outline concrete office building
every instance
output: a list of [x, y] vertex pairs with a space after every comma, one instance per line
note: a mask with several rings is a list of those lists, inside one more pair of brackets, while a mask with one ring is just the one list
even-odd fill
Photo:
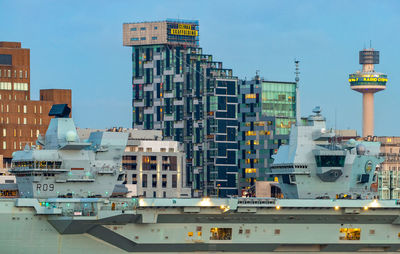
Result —
[[123, 165], [126, 170], [126, 185], [136, 196], [166, 198], [191, 197], [191, 188], [186, 186], [185, 156], [183, 150], [177, 141], [161, 141], [139, 140], [133, 140], [129, 139], [123, 158]]
[[35, 144], [38, 134], [44, 134], [47, 129], [50, 119], [48, 115], [50, 109], [53, 104], [68, 104], [71, 108], [71, 90], [67, 89], [52, 89], [40, 90], [40, 100], [36, 101], [30, 100], [30, 49], [21, 48], [21, 42], [0, 42], [0, 154], [3, 155], [4, 167], [9, 167], [12, 157], [14, 151], [23, 149], [26, 143]]
[[296, 121], [296, 82], [269, 81], [261, 79], [257, 76], [252, 81], [241, 81], [238, 87], [239, 91], [239, 133], [238, 137], [239, 147], [238, 163], [240, 171], [239, 177], [240, 181], [239, 188], [242, 196], [255, 196], [256, 192], [256, 181], [261, 181], [274, 180], [268, 175], [269, 167], [273, 161], [272, 157], [277, 151], [280, 145], [288, 143], [290, 129], [292, 124]]
[[122, 160], [123, 169], [126, 170], [124, 183], [128, 191], [127, 197], [161, 197], [168, 198], [191, 197], [191, 188], [186, 185], [185, 156], [182, 144], [176, 141], [162, 141], [162, 130], [138, 130], [129, 128], [116, 127], [108, 129], [77, 128], [77, 132], [81, 140], [88, 139], [92, 132], [102, 131], [123, 132], [128, 133], [128, 142]]
[[349, 75], [349, 81], [352, 89], [363, 94], [363, 116], [362, 133], [363, 137], [374, 136], [374, 93], [381, 91], [386, 89], [387, 75], [382, 73], [375, 72], [374, 68], [374, 64], [379, 64], [379, 51], [375, 51], [375, 50], [371, 48], [369, 49], [365, 49], [359, 52], [359, 63], [363, 65], [362, 70], [355, 73]]
[[132, 69], [133, 73], [132, 82], [133, 98], [132, 102], [133, 128], [149, 130], [155, 129], [162, 130], [164, 140], [178, 141], [184, 144], [184, 150], [186, 157], [186, 181], [192, 186], [195, 196], [218, 196], [223, 197], [237, 195], [238, 173], [236, 157], [237, 151], [237, 78], [232, 75], [232, 70], [223, 68], [222, 63], [213, 61], [212, 55], [204, 54], [199, 45], [199, 21], [177, 20], [167, 20], [159, 22], [127, 23], [123, 24], [123, 44], [132, 48]]

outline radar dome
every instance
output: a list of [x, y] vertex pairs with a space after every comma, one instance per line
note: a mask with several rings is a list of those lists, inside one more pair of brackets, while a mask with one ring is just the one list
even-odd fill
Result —
[[356, 146], [357, 155], [364, 155], [366, 151], [366, 147], [362, 144], [360, 144]]
[[72, 131], [68, 131], [66, 134], [66, 141], [71, 142], [76, 141], [77, 136], [76, 132]]
[[349, 144], [347, 145], [354, 146], [356, 145], [356, 140], [354, 139], [350, 139], [350, 141], [349, 139], [347, 143]]

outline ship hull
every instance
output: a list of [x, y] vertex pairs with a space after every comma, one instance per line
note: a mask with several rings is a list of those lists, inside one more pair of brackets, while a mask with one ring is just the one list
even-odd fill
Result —
[[[35, 205], [40, 201], [31, 200], [33, 205], [16, 200], [0, 200], [0, 239], [1, 253], [129, 253], [152, 253], [219, 252], [228, 252], [237, 253], [242, 252], [267, 253], [279, 251], [288, 252], [328, 252], [353, 253], [359, 251], [397, 252], [400, 248], [400, 225], [398, 225], [400, 208], [370, 208], [366, 211], [356, 208], [348, 208], [332, 209], [323, 203], [307, 207], [285, 207], [283, 203], [277, 210], [274, 206], [244, 206], [222, 211], [220, 206], [213, 207], [177, 206], [166, 207], [150, 205], [131, 207], [130, 200], [105, 200], [72, 202], [65, 201], [58, 203], [58, 207], [74, 206], [73, 215], [69, 216], [64, 208], [61, 214], [55, 209]], [[95, 213], [77, 209], [86, 203], [94, 209]], [[358, 230], [354, 235], [343, 233], [343, 228]], [[224, 230], [217, 233], [215, 229]]]

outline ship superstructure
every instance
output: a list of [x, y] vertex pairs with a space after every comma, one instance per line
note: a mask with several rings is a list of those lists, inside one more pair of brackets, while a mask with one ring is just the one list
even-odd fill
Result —
[[336, 198], [369, 199], [378, 197], [376, 191], [371, 188], [371, 184], [375, 181], [375, 169], [384, 159], [379, 156], [380, 142], [368, 142], [351, 140], [344, 144], [338, 144], [335, 140], [335, 132], [326, 128], [326, 119], [321, 114], [319, 106], [313, 110], [314, 114], [309, 116], [306, 120], [304, 124], [296, 124], [292, 128], [288, 145], [282, 145], [279, 149], [271, 169], [273, 174], [279, 178], [279, 183], [285, 198], [292, 199], [316, 199]]
[[16, 175], [17, 182], [20, 196], [30, 198], [71, 197], [109, 197], [112, 193], [116, 184], [122, 180], [123, 175], [121, 159], [127, 142], [128, 134], [124, 133], [108, 132], [96, 132], [92, 133], [87, 141], [81, 141], [77, 135], [76, 128], [73, 121], [69, 116], [70, 110], [66, 104], [54, 105], [49, 114], [55, 117], [51, 121], [45, 136], [45, 138], [39, 137], [37, 144], [44, 147], [38, 150], [36, 146], [29, 147], [27, 145], [23, 151], [13, 152], [12, 168], [10, 172]]

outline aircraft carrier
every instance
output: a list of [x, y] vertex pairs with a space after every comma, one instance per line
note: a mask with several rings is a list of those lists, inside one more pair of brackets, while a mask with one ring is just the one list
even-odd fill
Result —
[[96, 132], [86, 141], [79, 140], [74, 123], [69, 117], [69, 109], [64, 105], [55, 105], [50, 112], [53, 117], [45, 137], [39, 137], [38, 143], [43, 149], [28, 146], [22, 151], [14, 152], [11, 172], [15, 174], [21, 198], [0, 199], [0, 253], [145, 253], [224, 252], [241, 253], [304, 252], [351, 253], [360, 251], [369, 252], [398, 252], [400, 248], [400, 203], [396, 200], [378, 200], [371, 185], [375, 180], [375, 169], [383, 159], [379, 155], [379, 143], [352, 140], [342, 146], [333, 142], [333, 131], [326, 130], [325, 121], [318, 109], [301, 125], [293, 126], [289, 144], [280, 148], [271, 173], [279, 178], [284, 195], [290, 199], [259, 198], [197, 199], [170, 199], [110, 198], [113, 187], [122, 180], [121, 158], [128, 137], [123, 133]]

